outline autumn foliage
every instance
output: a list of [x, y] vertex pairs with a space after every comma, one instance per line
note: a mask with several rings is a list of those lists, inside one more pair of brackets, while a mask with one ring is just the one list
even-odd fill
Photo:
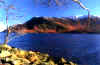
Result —
[[[99, 24], [96, 23], [99, 23], [94, 21], [96, 21], [100, 18], [94, 17], [91, 16], [91, 23], [89, 25], [91, 27], [88, 27], [88, 21], [88, 17], [78, 18], [77, 19], [71, 18], [59, 18], [51, 17], [53, 18], [43, 17], [34, 17], [28, 21], [23, 24], [19, 24], [15, 25], [10, 28], [11, 32], [26, 33], [75, 33], [73, 32], [84, 33], [95, 32], [99, 32], [99, 31], [98, 27], [99, 29]], [[98, 28], [96, 28], [97, 26]]]

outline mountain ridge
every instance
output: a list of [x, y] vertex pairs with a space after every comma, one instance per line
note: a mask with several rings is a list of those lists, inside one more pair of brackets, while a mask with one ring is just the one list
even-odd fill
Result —
[[21, 34], [26, 33], [76, 33], [74, 32], [81, 33], [100, 33], [100, 17], [91, 15], [89, 20], [88, 17], [88, 16], [75, 17], [73, 16], [72, 18], [68, 17], [56, 18], [58, 17], [34, 17], [22, 24], [12, 25], [14, 26], [12, 26], [8, 28], [12, 31], [11, 32], [23, 33]]

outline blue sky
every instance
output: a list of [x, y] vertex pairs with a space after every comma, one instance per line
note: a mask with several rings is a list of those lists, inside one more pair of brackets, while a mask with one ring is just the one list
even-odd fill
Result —
[[[24, 16], [20, 18], [21, 17], [18, 17], [16, 20], [13, 15], [10, 15], [9, 22], [8, 20], [10, 26], [11, 25], [16, 24], [23, 23], [31, 18], [35, 16], [41, 16], [56, 17], [61, 17], [76, 16], [83, 15], [87, 15], [87, 11], [86, 11], [79, 7], [79, 5], [75, 3], [71, 2], [68, 4], [68, 6], [61, 8], [62, 7], [57, 8], [51, 7], [49, 8], [45, 6], [34, 6], [34, 5], [32, 0], [15, 0], [17, 1], [13, 0], [7, 0], [7, 2], [5, 3], [9, 4], [13, 3], [13, 4], [16, 8], [16, 10], [11, 12], [17, 13], [16, 14], [17, 16]], [[90, 9], [92, 15], [96, 15], [100, 16], [100, 0], [80, 0], [86, 7]], [[0, 22], [5, 22], [5, 13], [4, 9], [1, 8], [0, 11], [0, 18], [1, 16]]]

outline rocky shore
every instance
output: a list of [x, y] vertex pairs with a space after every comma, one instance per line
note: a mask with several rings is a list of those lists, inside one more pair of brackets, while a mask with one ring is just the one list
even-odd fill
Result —
[[47, 55], [49, 54], [44, 53], [29, 51], [27, 51], [16, 48], [13, 48], [5, 44], [1, 45], [0, 46], [0, 65], [77, 65], [77, 64], [67, 60], [63, 58], [59, 58], [55, 57], [55, 58], [51, 56]]

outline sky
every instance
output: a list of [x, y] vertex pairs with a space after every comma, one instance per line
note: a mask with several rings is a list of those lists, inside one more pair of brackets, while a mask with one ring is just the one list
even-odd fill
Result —
[[[57, 7], [59, 8], [55, 7], [51, 7], [35, 5], [34, 4], [32, 0], [6, 0], [6, 4], [7, 4], [6, 6], [10, 4], [14, 5], [15, 9], [16, 10], [10, 10], [9, 12], [14, 14], [10, 15], [9, 14], [9, 18], [8, 22], [9, 26], [16, 24], [20, 24], [25, 22], [33, 17], [37, 16], [37, 17], [41, 16], [54, 17], [63, 17], [74, 16], [87, 15], [88, 12], [85, 10], [79, 7], [79, 5], [73, 2], [72, 1], [68, 3], [65, 7]], [[100, 0], [80, 0], [86, 7], [90, 9], [91, 13], [91, 15], [95, 15], [100, 16]], [[0, 17], [0, 22], [4, 22], [1, 24], [5, 24], [6, 14], [6, 10], [5, 12], [4, 8], [0, 8], [0, 15], [1, 19]], [[2, 0], [0, 0], [0, 1], [4, 1]], [[1, 26], [0, 28], [1, 30]]]
[[6, 30], [6, 24], [5, 26], [3, 22], [0, 22], [0, 32], [4, 30], [5, 28]]

